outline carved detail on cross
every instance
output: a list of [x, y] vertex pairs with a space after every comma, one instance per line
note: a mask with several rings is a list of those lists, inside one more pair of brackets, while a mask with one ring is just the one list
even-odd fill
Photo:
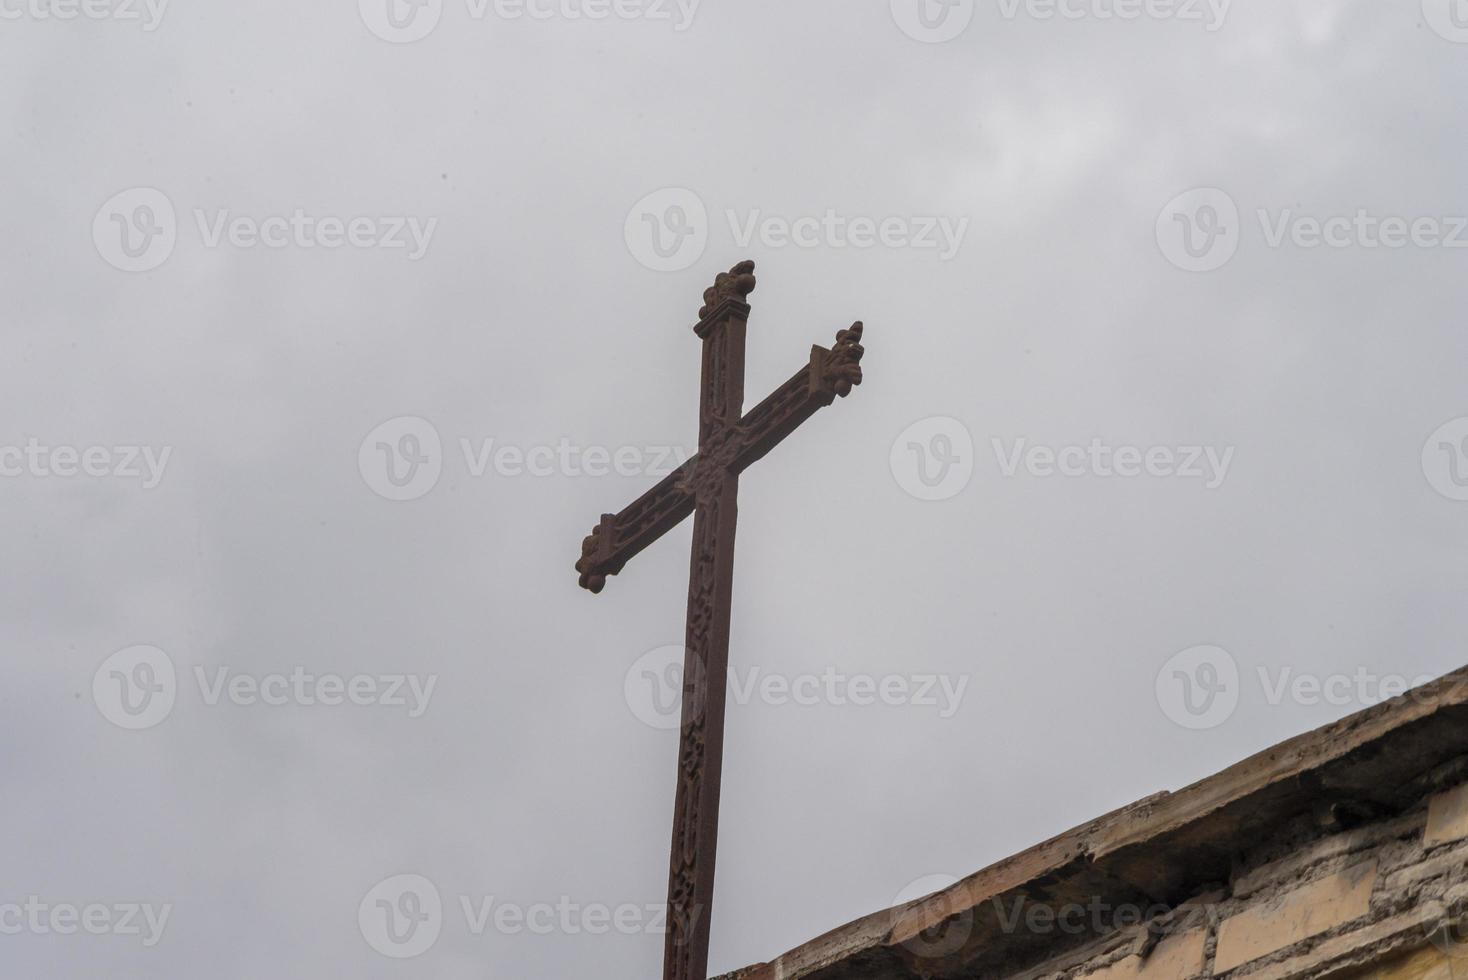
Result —
[[835, 346], [830, 350], [813, 346], [811, 368], [813, 393], [824, 399], [826, 404], [830, 404], [837, 397], [847, 397], [854, 386], [861, 384], [862, 378], [860, 363], [865, 351], [860, 342], [865, 326], [859, 321], [850, 328], [837, 333]]
[[703, 293], [704, 304], [699, 313], [700, 325], [724, 302], [734, 300], [743, 303], [756, 286], [757, 280], [754, 274], [755, 262], [747, 260], [736, 265], [728, 273], [719, 273], [716, 277], [714, 285]]
[[691, 471], [680, 471], [676, 489], [693, 497], [696, 504], [709, 499], [722, 489], [726, 475], [734, 469], [742, 445], [741, 434], [736, 427], [721, 427], [711, 438], [711, 446], [693, 458], [694, 465]]

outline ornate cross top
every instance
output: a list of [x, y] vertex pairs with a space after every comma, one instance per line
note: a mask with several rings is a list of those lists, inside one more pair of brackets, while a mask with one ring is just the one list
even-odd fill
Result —
[[813, 346], [808, 364], [747, 414], [743, 413], [745, 340], [750, 307], [745, 300], [755, 287], [754, 263], [746, 261], [719, 276], [706, 292], [695, 333], [703, 340], [699, 453], [618, 514], [606, 514], [584, 543], [577, 566], [581, 585], [596, 594], [630, 559], [692, 513], [695, 517], [687, 613], [681, 731], [670, 874], [663, 980], [706, 980], [718, 826], [738, 480], [742, 471], [768, 453], [813, 414], [861, 384], [862, 323], [839, 332], [831, 349]]

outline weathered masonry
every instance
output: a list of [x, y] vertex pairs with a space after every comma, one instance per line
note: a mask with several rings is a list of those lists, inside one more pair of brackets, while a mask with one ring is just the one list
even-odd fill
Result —
[[1468, 897], [1468, 672], [1466, 668], [1407, 694], [1281, 744], [1183, 790], [1154, 795], [995, 864], [936, 894], [856, 921], [766, 963], [733, 973], [725, 980], [887, 980], [891, 978], [1014, 980], [1367, 980], [1468, 980]]

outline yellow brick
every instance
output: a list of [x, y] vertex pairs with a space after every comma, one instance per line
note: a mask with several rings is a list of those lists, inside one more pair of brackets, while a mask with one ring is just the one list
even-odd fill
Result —
[[1203, 973], [1207, 930], [1199, 928], [1183, 934], [1170, 936], [1161, 940], [1145, 960], [1135, 955], [1131, 955], [1088, 976], [1084, 980], [1185, 980]]
[[1291, 891], [1282, 898], [1247, 909], [1225, 920], [1220, 927], [1213, 972], [1221, 973], [1365, 915], [1369, 910], [1370, 895], [1377, 877], [1377, 864], [1373, 861], [1349, 869]]
[[1456, 788], [1433, 796], [1429, 803], [1427, 823], [1423, 843], [1430, 845], [1461, 839], [1468, 836], [1468, 783]]
[[1434, 945], [1427, 945], [1402, 953], [1396, 953], [1363, 965], [1340, 975], [1340, 980], [1452, 980], [1456, 967], [1461, 963]]
[[[1332, 937], [1310, 947], [1308, 951], [1248, 972], [1246, 980], [1300, 980], [1305, 977], [1329, 977], [1333, 980], [1365, 980], [1378, 963], [1388, 962], [1382, 959], [1341, 972], [1332, 969], [1345, 961], [1356, 962], [1363, 950], [1376, 946], [1396, 948], [1403, 944], [1421, 944], [1443, 918], [1442, 908], [1438, 903], [1430, 901], [1406, 913]], [[1396, 980], [1414, 980], [1404, 975]], [[1448, 978], [1430, 978], [1430, 980], [1448, 980]]]

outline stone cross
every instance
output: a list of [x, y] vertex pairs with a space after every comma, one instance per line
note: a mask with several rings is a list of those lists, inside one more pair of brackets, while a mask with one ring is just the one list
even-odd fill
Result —
[[577, 566], [581, 585], [595, 594], [637, 554], [692, 513], [694, 524], [688, 596], [679, 756], [671, 855], [663, 980], [706, 980], [719, 812], [738, 483], [741, 472], [772, 450], [806, 420], [861, 383], [862, 323], [839, 332], [831, 349], [813, 346], [808, 364], [747, 414], [743, 413], [746, 327], [750, 310], [745, 298], [755, 289], [754, 263], [746, 261], [721, 274], [706, 293], [695, 332], [703, 342], [698, 453], [618, 514], [606, 514], [584, 543]]

